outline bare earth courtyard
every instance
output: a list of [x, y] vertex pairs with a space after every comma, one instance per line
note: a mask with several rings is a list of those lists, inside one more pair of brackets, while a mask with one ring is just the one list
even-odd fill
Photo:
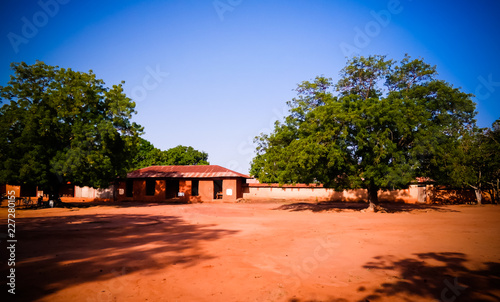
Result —
[[[429, 206], [391, 206], [389, 213], [365, 213], [337, 204], [330, 205], [266, 203], [163, 205], [130, 203], [91, 205], [84, 203], [66, 208], [16, 210], [16, 301], [500, 301], [500, 207], [491, 205]], [[2, 234], [6, 234], [7, 210], [5, 206], [0, 208]], [[1, 251], [2, 272], [7, 272], [8, 253]], [[8, 297], [5, 280], [2, 285], [2, 297]]]

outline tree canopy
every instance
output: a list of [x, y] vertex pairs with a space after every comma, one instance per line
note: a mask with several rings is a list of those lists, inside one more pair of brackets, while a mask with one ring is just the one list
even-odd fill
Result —
[[141, 138], [139, 143], [138, 150], [133, 162], [132, 170], [138, 169], [155, 165], [208, 165], [208, 154], [204, 152], [196, 150], [190, 146], [189, 147], [180, 145], [165, 151], [156, 148], [148, 141], [142, 138]]
[[0, 183], [38, 185], [53, 194], [57, 194], [60, 185], [70, 182], [76, 185], [99, 187], [107, 187], [112, 180], [119, 176], [124, 176], [131, 166], [142, 127], [130, 120], [135, 112], [135, 103], [123, 93], [122, 84], [114, 85], [110, 88], [91, 71], [87, 73], [47, 65], [39, 60], [36, 64], [28, 65], [24, 62], [10, 64], [13, 72], [7, 86], [0, 87], [0, 95], [3, 105], [0, 109]]
[[276, 122], [274, 132], [257, 137], [257, 154], [252, 163], [250, 173], [264, 183], [318, 183], [337, 190], [367, 188], [370, 203], [373, 208], [378, 202], [377, 194], [378, 190], [405, 188], [418, 176], [434, 177], [443, 171], [440, 165], [448, 155], [447, 151], [458, 146], [460, 137], [475, 124], [475, 104], [471, 99], [472, 95], [463, 92], [444, 81], [437, 79], [436, 67], [426, 63], [421, 59], [412, 59], [407, 55], [401, 61], [389, 60], [384, 56], [357, 57], [350, 59], [340, 73], [340, 79], [336, 84], [329, 78], [318, 76], [312, 81], [303, 81], [296, 89], [298, 96], [288, 102], [290, 114], [282, 122]]

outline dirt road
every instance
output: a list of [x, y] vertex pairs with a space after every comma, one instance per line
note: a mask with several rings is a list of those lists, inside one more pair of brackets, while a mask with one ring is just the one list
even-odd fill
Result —
[[[16, 301], [339, 301], [500, 301], [500, 206], [487, 206], [395, 207], [388, 213], [365, 213], [338, 205], [279, 204], [273, 203], [251, 204], [212, 204], [170, 205], [121, 203], [86, 207], [85, 203], [71, 208], [16, 210]], [[2, 233], [6, 233], [7, 207], [0, 208]], [[2, 246], [1, 271], [7, 273], [7, 254]], [[1, 296], [9, 297], [4, 281]]]

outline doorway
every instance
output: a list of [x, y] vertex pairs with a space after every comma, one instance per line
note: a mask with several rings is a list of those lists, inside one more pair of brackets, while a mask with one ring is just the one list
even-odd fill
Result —
[[214, 199], [222, 199], [223, 197], [223, 181], [221, 180], [215, 180], [213, 181], [214, 185]]
[[418, 203], [426, 203], [427, 199], [426, 185], [418, 185], [418, 195], [417, 199]]
[[166, 193], [165, 198], [168, 199], [176, 198], [179, 191], [179, 180], [175, 179], [167, 179], [166, 182], [165, 195]]

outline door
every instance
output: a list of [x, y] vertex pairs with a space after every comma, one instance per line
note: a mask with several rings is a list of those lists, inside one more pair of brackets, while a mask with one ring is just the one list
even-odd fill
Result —
[[426, 190], [426, 186], [424, 185], [419, 185], [418, 188], [418, 203], [426, 203], [427, 196], [425, 195], [427, 194]]

